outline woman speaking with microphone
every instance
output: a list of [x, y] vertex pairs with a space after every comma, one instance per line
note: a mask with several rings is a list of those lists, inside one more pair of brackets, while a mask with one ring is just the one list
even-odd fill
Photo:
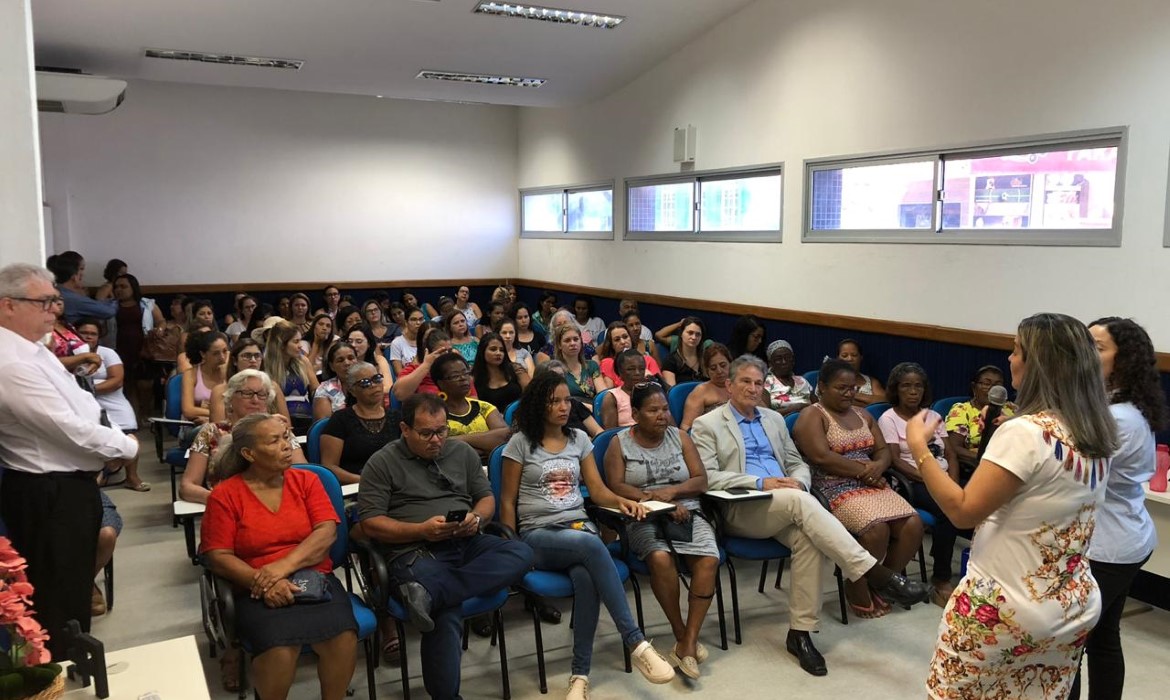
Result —
[[967, 571], [946, 605], [926, 685], [930, 698], [990, 697], [1065, 698], [1072, 683], [1088, 635], [1101, 613], [1101, 598], [1086, 555], [1096, 509], [1104, 497], [1110, 462], [1118, 443], [1116, 425], [1109, 411], [1100, 361], [1087, 327], [1069, 316], [1044, 313], [1020, 322], [1010, 358], [1012, 386], [1018, 390], [1019, 413], [998, 427], [969, 483], [963, 488], [939, 469], [927, 446], [940, 421], [922, 411], [907, 423], [907, 442], [929, 492], [950, 520], [960, 529], [978, 526]]

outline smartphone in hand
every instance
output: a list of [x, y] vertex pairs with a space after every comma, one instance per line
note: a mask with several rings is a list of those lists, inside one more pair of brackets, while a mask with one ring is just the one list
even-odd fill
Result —
[[447, 523], [462, 523], [466, 518], [468, 513], [468, 509], [462, 509], [460, 510], [454, 510], [448, 511], [445, 519]]

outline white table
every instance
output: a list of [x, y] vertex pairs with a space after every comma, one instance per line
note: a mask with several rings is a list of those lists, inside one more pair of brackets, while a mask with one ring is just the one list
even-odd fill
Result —
[[1166, 578], [1170, 578], [1170, 492], [1156, 492], [1150, 491], [1147, 483], [1144, 487], [1146, 494], [1146, 503], [1147, 509], [1155, 525], [1159, 544], [1154, 550], [1148, 562], [1142, 567], [1144, 571]]
[[[195, 635], [105, 653], [111, 700], [137, 700], [144, 698], [163, 700], [197, 700], [210, 699], [198, 646]], [[74, 681], [67, 681], [64, 698], [96, 698], [95, 689], [92, 680], [89, 687], [82, 688]]]

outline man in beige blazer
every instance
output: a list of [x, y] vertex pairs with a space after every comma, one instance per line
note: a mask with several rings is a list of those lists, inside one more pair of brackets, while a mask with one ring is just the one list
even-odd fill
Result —
[[707, 471], [710, 489], [747, 488], [771, 492], [772, 498], [729, 504], [724, 511], [728, 534], [749, 538], [774, 538], [792, 551], [791, 563], [790, 626], [786, 646], [808, 673], [819, 676], [828, 673], [823, 657], [814, 646], [808, 633], [816, 628], [821, 607], [823, 564], [826, 557], [836, 563], [850, 582], [867, 576], [869, 584], [889, 599], [906, 604], [924, 601], [928, 590], [920, 583], [911, 581], [879, 564], [809, 492], [811, 473], [793, 442], [780, 413], [759, 406], [766, 369], [762, 360], [746, 354], [731, 363], [729, 385], [730, 402], [697, 419], [693, 425], [692, 437]]

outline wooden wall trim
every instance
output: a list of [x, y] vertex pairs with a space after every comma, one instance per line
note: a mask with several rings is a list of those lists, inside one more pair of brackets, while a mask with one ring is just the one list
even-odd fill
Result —
[[[462, 285], [474, 287], [495, 286], [510, 283], [518, 286], [552, 290], [560, 293], [579, 294], [615, 299], [630, 298], [645, 303], [733, 315], [753, 314], [763, 319], [866, 332], [1009, 351], [1013, 345], [1013, 335], [917, 323], [822, 313], [690, 298], [607, 289], [557, 282], [520, 278], [498, 279], [468, 279], [348, 281], [337, 285], [343, 289], [382, 289], [451, 287], [452, 291]], [[208, 285], [152, 285], [142, 287], [146, 294], [206, 293], [231, 293], [242, 290], [253, 291], [315, 291], [335, 282], [313, 282], [216, 284]], [[1159, 352], [1157, 356], [1157, 369], [1162, 372], [1170, 372], [1170, 353]]]

